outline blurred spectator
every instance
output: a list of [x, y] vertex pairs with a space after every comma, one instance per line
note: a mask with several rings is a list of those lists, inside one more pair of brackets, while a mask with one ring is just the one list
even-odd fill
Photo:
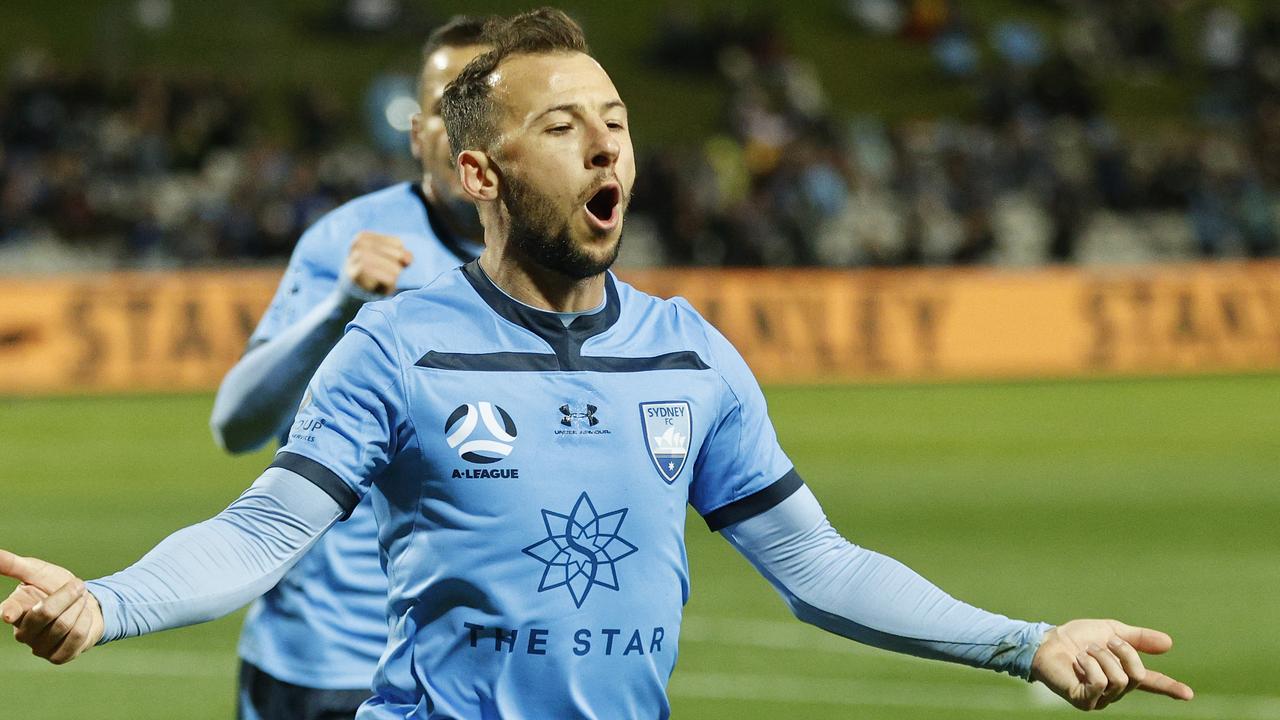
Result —
[[948, 24], [953, 10], [953, 3], [949, 0], [908, 0], [904, 3], [906, 19], [902, 30], [904, 37], [914, 40], [928, 42], [933, 41]]
[[342, 0], [339, 15], [347, 29], [358, 32], [379, 33], [392, 29], [401, 18], [403, 10], [400, 0]]
[[[921, 117], [889, 122], [870, 116], [842, 117], [831, 106], [815, 65], [791, 49], [791, 40], [771, 14], [673, 4], [660, 16], [650, 57], [663, 71], [711, 75], [727, 90], [722, 123], [713, 135], [666, 147], [637, 148], [642, 166], [628, 224], [640, 262], [723, 265], [898, 265], [902, 264], [1094, 262], [1277, 255], [1280, 238], [1280, 6], [1260, 6], [1248, 21], [1228, 3], [1188, 6], [1196, 22], [1194, 40], [1179, 57], [1167, 3], [1160, 0], [1055, 0], [1061, 20], [1053, 26], [1006, 17], [981, 28], [952, 0], [843, 0], [852, 29], [930, 48], [940, 77], [979, 98], [970, 117]], [[263, 112], [248, 89], [233, 81], [194, 76], [178, 79], [139, 74], [119, 78], [59, 66], [44, 52], [15, 54], [0, 90], [0, 247], [66, 248], [74, 258], [139, 265], [283, 259], [307, 224], [345, 199], [414, 172], [392, 149], [395, 132], [352, 142], [360, 115], [375, 115], [404, 79], [389, 77], [369, 90], [369, 108], [349, 107], [323, 86], [299, 89], [285, 104], [285, 132], [260, 133]], [[1186, 112], [1136, 130], [1108, 112], [1097, 78], [1104, 72], [1172, 78], [1200, 92]], [[370, 27], [406, 12], [401, 2], [339, 2]]]
[[[943, 0], [848, 0], [845, 12], [865, 32], [931, 43], [941, 72], [970, 83], [983, 100], [976, 120], [924, 119], [889, 125], [873, 118], [858, 118], [843, 138], [814, 71], [790, 52], [777, 28], [755, 25], [754, 44], [728, 33], [711, 31], [695, 15], [680, 15], [681, 38], [714, 37], [719, 69], [730, 90], [724, 135], [702, 152], [657, 152], [645, 171], [651, 175], [633, 210], [653, 218], [670, 263], [882, 265], [886, 264], [1095, 262], [1276, 254], [1280, 189], [1280, 10], [1266, 9], [1250, 37], [1238, 14], [1224, 6], [1208, 9], [1195, 62], [1211, 75], [1210, 90], [1226, 91], [1236, 111], [1254, 114], [1252, 135], [1189, 131], [1196, 119], [1189, 116], [1146, 136], [1125, 136], [1109, 118], [1093, 75], [1115, 61], [1140, 74], [1169, 73], [1181, 67], [1163, 5], [1156, 0], [1059, 0], [1066, 11], [1059, 45], [1028, 21], [997, 22], [986, 36], [992, 52], [984, 68], [974, 31], [956, 3]], [[705, 192], [702, 188], [743, 188], [745, 192]], [[1265, 91], [1239, 91], [1243, 84]]]
[[310, 88], [291, 103], [296, 141], [290, 145], [251, 137], [253, 110], [248, 91], [237, 83], [198, 77], [177, 79], [140, 75], [118, 82], [88, 71], [69, 72], [38, 51], [27, 51], [14, 62], [0, 99], [0, 245], [51, 237], [109, 252], [127, 263], [162, 264], [287, 257], [301, 230], [341, 201], [385, 183], [396, 159], [341, 142], [339, 128], [351, 125], [339, 102], [325, 91]]
[[905, 12], [898, 0], [847, 0], [846, 7], [846, 12], [849, 17], [862, 28], [877, 35], [893, 35], [900, 31], [904, 22], [904, 16]]

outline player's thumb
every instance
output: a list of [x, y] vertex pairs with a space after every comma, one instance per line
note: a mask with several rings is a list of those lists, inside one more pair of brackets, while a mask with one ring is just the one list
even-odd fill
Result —
[[406, 249], [402, 251], [400, 262], [402, 267], [407, 267], [413, 262], [413, 257], [412, 252]]
[[74, 576], [67, 570], [35, 558], [20, 556], [0, 548], [0, 574], [33, 586], [47, 593], [53, 593]]
[[1173, 644], [1172, 638], [1166, 633], [1156, 630], [1117, 623], [1115, 630], [1116, 634], [1140, 652], [1151, 654], [1159, 654], [1164, 653], [1171, 649]]

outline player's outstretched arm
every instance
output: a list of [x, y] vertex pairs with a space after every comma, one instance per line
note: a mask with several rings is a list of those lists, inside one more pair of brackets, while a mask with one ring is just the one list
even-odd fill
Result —
[[766, 512], [722, 529], [724, 536], [768, 578], [800, 619], [837, 634], [880, 648], [1005, 672], [1026, 679], [1039, 680], [1080, 709], [1101, 709], [1135, 688], [1189, 701], [1193, 695], [1189, 687], [1143, 666], [1138, 652], [1161, 653], [1173, 644], [1166, 634], [1109, 621], [1076, 620], [1057, 627], [1014, 620], [959, 602], [896, 560], [851, 544], [833, 529], [810, 491], [805, 486]]
[[360, 232], [349, 250], [337, 287], [296, 322], [248, 351], [226, 375], [218, 390], [210, 420], [210, 427], [219, 446], [232, 453], [248, 452], [265, 445], [293, 414], [309, 380], [323, 359], [342, 335], [344, 328], [366, 301], [384, 296], [394, 290], [400, 272], [412, 262], [412, 256], [398, 237], [369, 232]]
[[1157, 671], [1146, 668], [1140, 654], [1163, 654], [1172, 647], [1173, 641], [1166, 633], [1155, 630], [1130, 626], [1114, 620], [1079, 619], [1048, 630], [1032, 662], [1032, 678], [1040, 681], [1074, 706], [1083, 710], [1101, 710], [1135, 689], [1181, 700], [1191, 700], [1195, 695], [1189, 686]]
[[95, 644], [210, 620], [232, 612], [274, 586], [279, 579], [344, 512], [326, 492], [300, 476], [281, 468], [269, 468], [249, 490], [214, 518], [174, 533], [131, 567], [114, 575], [85, 583], [64, 568], [0, 550], [0, 573], [22, 582], [0, 606], [0, 618], [15, 627], [15, 639], [31, 647], [33, 653], [56, 663], [68, 662]]

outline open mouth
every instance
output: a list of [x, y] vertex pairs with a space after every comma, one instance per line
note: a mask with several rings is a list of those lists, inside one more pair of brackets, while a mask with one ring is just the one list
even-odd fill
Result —
[[588, 218], [594, 226], [602, 230], [610, 230], [617, 224], [621, 194], [620, 187], [615, 183], [608, 183], [596, 191], [588, 200], [585, 205]]

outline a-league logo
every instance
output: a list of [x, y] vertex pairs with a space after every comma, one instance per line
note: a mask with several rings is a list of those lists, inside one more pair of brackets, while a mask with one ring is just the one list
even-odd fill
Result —
[[[511, 454], [517, 433], [516, 425], [510, 415], [502, 408], [489, 402], [459, 405], [445, 421], [444, 430], [449, 447], [455, 449], [463, 460], [471, 463], [484, 464], [498, 462]], [[482, 423], [484, 428], [481, 438], [472, 439]]]

